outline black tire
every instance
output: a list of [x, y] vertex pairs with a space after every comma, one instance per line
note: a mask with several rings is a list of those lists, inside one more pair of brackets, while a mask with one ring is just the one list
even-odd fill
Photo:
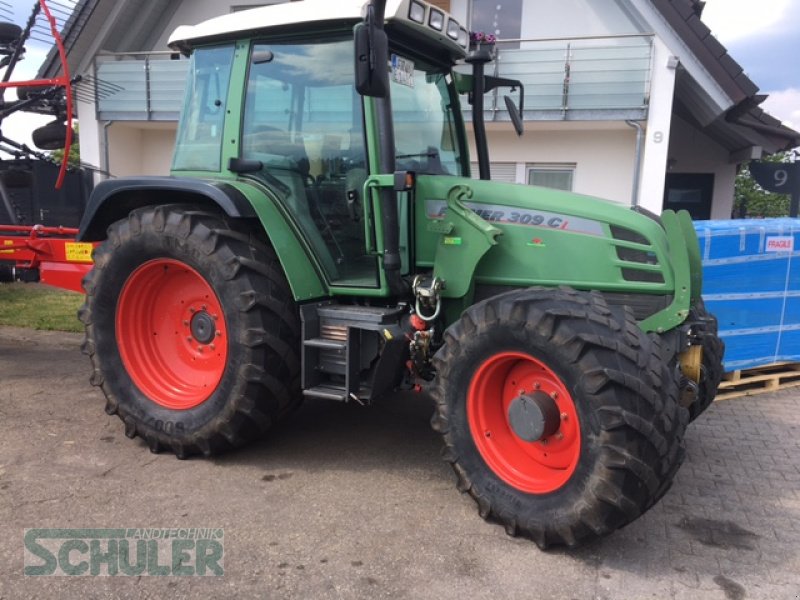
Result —
[[15, 267], [9, 264], [0, 263], [0, 283], [10, 283], [15, 281]]
[[17, 98], [20, 100], [27, 100], [32, 96], [38, 93], [50, 88], [52, 86], [44, 85], [29, 85], [27, 86], [21, 86], [17, 88]]
[[698, 399], [689, 406], [689, 421], [693, 421], [703, 413], [711, 404], [716, 396], [718, 388], [724, 372], [724, 368], [722, 362], [724, 354], [724, 343], [718, 336], [718, 326], [717, 319], [706, 310], [704, 303], [701, 299], [692, 310], [692, 316], [704, 319], [708, 326], [703, 338], [703, 354], [699, 387]]
[[[78, 314], [87, 331], [83, 351], [91, 358], [93, 369], [91, 383], [102, 388], [107, 400], [106, 413], [117, 415], [124, 423], [127, 437], [142, 436], [153, 452], [168, 450], [183, 458], [199, 453], [207, 456], [239, 446], [262, 434], [300, 403], [300, 333], [299, 312], [273, 249], [255, 236], [218, 215], [178, 205], [136, 209], [126, 219], [116, 222], [108, 229], [108, 239], [94, 251], [95, 266], [85, 279], [86, 301]], [[228, 354], [216, 388], [198, 405], [182, 410], [172, 410], [161, 398], [151, 399], [136, 384], [123, 359], [116, 337], [118, 312], [128, 277], [159, 261], [175, 261], [191, 269], [209, 285], [218, 299], [226, 332]]]
[[[445, 344], [434, 359], [438, 375], [433, 394], [437, 406], [431, 425], [444, 436], [444, 457], [456, 471], [460, 491], [468, 491], [478, 505], [481, 516], [501, 522], [509, 534], [529, 537], [543, 549], [556, 544], [573, 547], [605, 535], [633, 521], [667, 492], [684, 456], [684, 434], [688, 417], [687, 411], [679, 406], [677, 380], [660, 358], [659, 340], [651, 340], [639, 329], [631, 312], [626, 309], [621, 317], [611, 312], [601, 294], [562, 289], [533, 288], [499, 295], [470, 307], [445, 333]], [[510, 484], [488, 465], [471, 434], [468, 400], [474, 380], [495, 357], [509, 353], [524, 353], [552, 370], [572, 397], [580, 426], [580, 452], [573, 474], [555, 490], [532, 494]]]
[[19, 40], [22, 33], [22, 28], [14, 23], [4, 22], [0, 22], [0, 44], [10, 44]]
[[[36, 129], [32, 133], [32, 141], [39, 149], [46, 150], [56, 150], [65, 147], [67, 129], [66, 124], [56, 120]], [[77, 142], [77, 134], [73, 133], [73, 143]]]

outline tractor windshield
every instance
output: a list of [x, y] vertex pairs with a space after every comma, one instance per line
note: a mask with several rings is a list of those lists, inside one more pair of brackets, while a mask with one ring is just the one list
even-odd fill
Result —
[[397, 169], [426, 174], [463, 176], [464, 172], [459, 142], [449, 72], [402, 55], [393, 53], [391, 57], [391, 91], [395, 136]]

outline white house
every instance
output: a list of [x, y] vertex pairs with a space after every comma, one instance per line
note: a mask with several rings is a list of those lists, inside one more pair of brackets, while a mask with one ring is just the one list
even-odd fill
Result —
[[[765, 97], [700, 20], [704, 2], [694, 0], [441, 0], [433, 2], [448, 11], [469, 29], [498, 35], [497, 58], [491, 70], [524, 82], [526, 134], [519, 139], [512, 130], [502, 99], [487, 95], [486, 110], [493, 178], [562, 188], [642, 206], [658, 213], [665, 208], [688, 208], [695, 218], [728, 218], [731, 214], [735, 173], [740, 163], [800, 144], [800, 135], [757, 108]], [[82, 160], [114, 176], [168, 173], [187, 62], [166, 47], [167, 36], [180, 24], [194, 24], [218, 15], [285, 0], [81, 0], [64, 31], [71, 69], [85, 78], [76, 88]], [[40, 76], [53, 76], [60, 66], [53, 53], [41, 67]]]

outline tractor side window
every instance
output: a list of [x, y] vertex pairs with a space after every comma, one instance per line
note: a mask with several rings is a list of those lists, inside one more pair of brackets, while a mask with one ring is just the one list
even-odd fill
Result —
[[219, 171], [221, 166], [222, 140], [227, 97], [234, 49], [232, 45], [209, 48], [201, 48], [193, 53], [189, 70], [189, 77], [173, 162], [173, 170]]
[[398, 170], [410, 170], [425, 174], [463, 175], [459, 153], [459, 142], [448, 82], [448, 75], [393, 53], [392, 58], [391, 86], [392, 108], [395, 127], [396, 162]]
[[306, 44], [295, 42], [257, 43], [252, 48], [243, 116], [241, 153], [243, 158], [258, 161], [262, 166], [261, 171], [251, 174], [272, 190], [298, 225], [331, 282], [336, 285], [359, 287], [378, 287], [377, 257], [367, 252], [362, 205], [363, 188], [367, 175], [361, 99], [354, 87], [352, 38], [339, 41], [317, 41]]

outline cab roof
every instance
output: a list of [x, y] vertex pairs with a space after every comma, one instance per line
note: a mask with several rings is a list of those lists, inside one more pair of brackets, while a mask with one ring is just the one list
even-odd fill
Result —
[[[242, 38], [258, 34], [267, 34], [276, 30], [283, 32], [290, 30], [292, 25], [298, 25], [297, 30], [303, 25], [315, 26], [336, 25], [351, 27], [363, 19], [366, 11], [366, 0], [301, 0], [239, 11], [207, 20], [196, 25], [179, 26], [169, 38], [169, 47], [186, 52], [194, 46], [217, 40]], [[420, 0], [386, 0], [385, 19], [387, 26], [396, 26], [414, 35], [421, 35], [438, 44], [455, 60], [464, 58], [469, 41], [468, 31], [454, 19], [440, 9]], [[431, 12], [444, 15], [441, 29], [434, 28], [431, 24]], [[448, 30], [452, 33], [458, 30], [458, 38], [448, 36]], [[417, 19], [411, 20], [412, 8]]]

